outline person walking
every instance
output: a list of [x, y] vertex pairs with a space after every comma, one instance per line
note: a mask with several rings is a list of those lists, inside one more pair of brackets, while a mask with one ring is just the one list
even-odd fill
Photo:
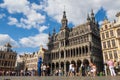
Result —
[[111, 76], [116, 76], [116, 74], [114, 68], [114, 63], [111, 59], [109, 60], [108, 60], [107, 64], [108, 64]]
[[95, 64], [92, 64], [91, 66], [91, 70], [92, 76], [96, 76], [96, 71], [97, 69]]

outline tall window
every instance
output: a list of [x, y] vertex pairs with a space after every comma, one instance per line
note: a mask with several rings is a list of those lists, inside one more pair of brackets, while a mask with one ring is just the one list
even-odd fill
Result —
[[113, 37], [114, 35], [113, 30], [110, 30], [110, 36]]
[[118, 58], [117, 51], [115, 50], [112, 52], [114, 53], [114, 57], [115, 59]]
[[117, 35], [120, 36], [120, 29], [117, 30]]
[[103, 42], [103, 47], [105, 50], [106, 46], [106, 42]]
[[113, 59], [112, 51], [109, 51], [109, 58], [112, 59]]
[[104, 56], [105, 60], [108, 60], [108, 57], [107, 52], [104, 52]]
[[107, 44], [108, 48], [112, 48], [111, 47], [110, 41], [107, 41]]
[[107, 30], [106, 34], [106, 38], [109, 38], [109, 32]]
[[115, 40], [114, 38], [112, 41], [112, 47], [116, 47]]
[[105, 39], [105, 36], [103, 32], [102, 35], [102, 39]]

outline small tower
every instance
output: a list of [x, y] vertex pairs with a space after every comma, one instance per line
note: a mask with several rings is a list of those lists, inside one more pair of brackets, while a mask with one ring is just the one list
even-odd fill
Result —
[[87, 22], [90, 22], [90, 17], [88, 13], [87, 16]]
[[67, 12], [63, 11], [63, 17], [61, 21], [62, 26], [61, 29], [61, 30], [67, 28], [67, 23], [68, 21], [66, 17], [66, 13]]

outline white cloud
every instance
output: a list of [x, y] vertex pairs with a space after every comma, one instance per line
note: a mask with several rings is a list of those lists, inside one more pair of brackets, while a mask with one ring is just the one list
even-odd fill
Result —
[[38, 34], [34, 36], [25, 37], [21, 39], [20, 39], [19, 43], [24, 47], [30, 47], [35, 48], [41, 46], [39, 45], [43, 45], [45, 48], [48, 41], [48, 34], [41, 33], [39, 34]]
[[11, 42], [9, 43], [14, 47], [19, 47], [19, 44], [7, 34], [0, 34], [0, 46], [4, 46], [7, 42]]
[[67, 13], [68, 21], [71, 22], [76, 25], [80, 24], [86, 21], [87, 13], [90, 13], [91, 9], [93, 9], [95, 13], [101, 8], [99, 7], [103, 7], [107, 12], [107, 15], [110, 20], [111, 20], [115, 18], [115, 14], [119, 11], [120, 11], [120, 7], [119, 6], [120, 0], [112, 1], [114, 0], [103, 0], [105, 1], [99, 0], [87, 0], [89, 1], [81, 0], [45, 0], [45, 4], [47, 4], [47, 6], [45, 6], [45, 10], [49, 16], [53, 17], [53, 18], [59, 22], [60, 22], [60, 21], [62, 17], [62, 13], [64, 9], [64, 5], [65, 7], [65, 9]]
[[12, 17], [8, 17], [9, 21], [8, 25], [9, 24], [10, 25], [14, 25], [18, 23], [18, 20], [17, 19]]
[[4, 14], [0, 14], [0, 19], [1, 19], [7, 15]]
[[40, 33], [49, 28], [46, 26], [41, 26], [39, 29], [39, 31]]
[[34, 3], [32, 5], [32, 9], [37, 10], [39, 10], [43, 8], [43, 6], [42, 5], [38, 5]]
[[[36, 28], [38, 28], [40, 24], [44, 23], [45, 19], [45, 16], [38, 12], [38, 11], [42, 9], [42, 6], [40, 5], [34, 4], [36, 3], [31, 3], [27, 0], [19, 0], [21, 1], [13, 0], [4, 0], [4, 2], [0, 4], [1, 9], [2, 8], [6, 8], [10, 14], [20, 14], [20, 13], [24, 15], [19, 18], [21, 19], [16, 18], [16, 21], [20, 21], [19, 22], [12, 24], [11, 23], [12, 20], [9, 20], [11, 21], [7, 23], [11, 25], [16, 25], [16, 26], [24, 28], [29, 29], [33, 27]], [[11, 17], [14, 18], [15, 21], [15, 17]]]
[[41, 15], [43, 14], [39, 13], [39, 11], [43, 10], [47, 12], [47, 14], [56, 20], [58, 21], [56, 22], [60, 22], [62, 17], [62, 13], [64, 9], [64, 5], [65, 7], [65, 9], [67, 13], [66, 12], [69, 23], [70, 22], [71, 22], [76, 25], [80, 24], [86, 21], [87, 14], [90, 13], [91, 9], [93, 9], [95, 13], [99, 10], [101, 6], [102, 7], [107, 11], [107, 15], [110, 20], [114, 19], [115, 18], [115, 14], [119, 11], [120, 11], [120, 9], [119, 5], [120, 1], [118, 0], [115, 1], [111, 0], [104, 0], [106, 1], [98, 0], [91, 0], [87, 1], [83, 0], [43, 0], [45, 1], [41, 4], [30, 3], [28, 0], [19, 0], [21, 1], [13, 0], [4, 0], [4, 3], [1, 3], [0, 6], [2, 8], [7, 8], [8, 12], [12, 14], [18, 13], [22, 13], [24, 16], [25, 17], [21, 17], [18, 21], [20, 22], [17, 24], [13, 24], [16, 25], [19, 27], [25, 28], [29, 29], [33, 27], [39, 29], [37, 28], [41, 25], [40, 24], [44, 23], [45, 19], [45, 15]]

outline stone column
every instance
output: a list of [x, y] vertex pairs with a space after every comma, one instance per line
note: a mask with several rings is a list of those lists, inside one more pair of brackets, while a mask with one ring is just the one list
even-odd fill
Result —
[[51, 72], [49, 73], [53, 74], [52, 67], [52, 62], [50, 66], [51, 66]]
[[81, 46], [81, 56], [83, 56], [83, 51]]
[[61, 63], [60, 65], [61, 62], [59, 60], [59, 70], [61, 67]]
[[74, 58], [74, 49], [72, 49], [72, 55]]
[[80, 56], [80, 51], [78, 46], [78, 56]]
[[77, 55], [77, 51], [75, 47], [75, 58]]
[[64, 48], [64, 75], [66, 75], [66, 61], [65, 63], [66, 57], [66, 50]]
[[69, 49], [69, 56], [71, 59], [71, 49]]
[[64, 59], [64, 76], [66, 76], [66, 63]]
[[59, 51], [59, 61], [61, 58], [61, 51]]
[[56, 64], [55, 62], [54, 69], [55, 71], [56, 69]]
[[90, 46], [88, 46], [88, 51], [87, 55], [90, 54]]

